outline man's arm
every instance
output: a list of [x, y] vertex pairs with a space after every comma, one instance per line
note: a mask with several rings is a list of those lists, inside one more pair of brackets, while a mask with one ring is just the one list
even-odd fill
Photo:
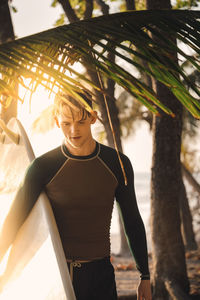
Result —
[[146, 235], [144, 225], [138, 209], [135, 192], [134, 185], [134, 176], [132, 166], [128, 158], [124, 155], [123, 163], [125, 170], [127, 178], [128, 183], [129, 184], [125, 185], [124, 180], [120, 182], [116, 192], [116, 198], [118, 205], [119, 211], [122, 218], [130, 249], [135, 259], [137, 268], [139, 271], [141, 280], [138, 286], [137, 295], [137, 300], [152, 300], [151, 290], [150, 277], [148, 263], [148, 257], [147, 248]]
[[137, 268], [139, 270], [141, 279], [146, 280], [150, 278], [148, 264], [148, 257], [147, 248], [146, 235], [144, 225], [138, 209], [135, 192], [134, 185], [134, 178], [132, 166], [129, 160], [126, 156], [123, 156], [123, 162], [128, 182], [126, 186], [123, 179], [119, 184], [116, 193], [116, 198], [124, 226], [130, 248], [131, 251], [135, 259]]
[[141, 280], [141, 281], [138, 286], [137, 293], [137, 300], [152, 300], [151, 286], [150, 281], [151, 280]]

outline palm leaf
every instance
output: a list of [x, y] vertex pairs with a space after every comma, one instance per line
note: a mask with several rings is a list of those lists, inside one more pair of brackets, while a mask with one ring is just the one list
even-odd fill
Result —
[[[172, 111], [158, 100], [153, 90], [140, 81], [134, 73], [135, 68], [152, 76], [166, 85], [175, 94], [177, 98], [191, 113], [195, 118], [200, 118], [200, 104], [199, 100], [200, 92], [197, 86], [192, 82], [184, 69], [175, 62], [172, 54], [175, 50], [180, 55], [182, 60], [189, 60], [194, 70], [200, 71], [200, 63], [197, 58], [200, 52], [200, 11], [168, 11], [134, 11], [108, 15], [77, 22], [52, 29], [4, 44], [0, 45], [0, 99], [2, 104], [6, 105], [6, 96], [14, 95], [13, 88], [15, 81], [33, 91], [41, 84], [51, 93], [55, 93], [60, 90], [74, 96], [84, 87], [92, 87], [104, 92], [101, 87], [97, 86], [81, 73], [80, 75], [72, 65], [77, 62], [82, 63], [92, 70], [98, 71], [102, 75], [115, 81], [135, 97], [150, 110], [157, 114], [159, 108], [169, 114], [173, 115]], [[112, 51], [116, 54], [117, 63], [110, 61], [107, 56], [108, 51]], [[136, 60], [132, 58], [136, 57], [141, 58], [147, 62], [148, 68], [146, 68]], [[176, 37], [181, 43], [176, 44], [169, 36]], [[192, 51], [190, 55], [186, 53], [183, 45]], [[33, 84], [27, 83], [26, 78], [30, 78]], [[79, 95], [78, 101], [85, 102]], [[183, 81], [190, 87], [189, 92]]]

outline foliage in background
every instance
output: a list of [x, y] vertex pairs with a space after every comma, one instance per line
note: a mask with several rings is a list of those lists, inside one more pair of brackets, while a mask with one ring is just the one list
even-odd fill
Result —
[[176, 0], [176, 4], [174, 5], [174, 9], [190, 9], [194, 7], [198, 7], [200, 3], [200, 0]]
[[[199, 55], [200, 51], [199, 12], [183, 11], [133, 11], [94, 18], [59, 27], [5, 44], [0, 45], [0, 71], [2, 75], [0, 82], [1, 104], [7, 106], [10, 97], [16, 96], [13, 91], [13, 86], [16, 82], [21, 85], [26, 87], [31, 93], [35, 91], [40, 83], [46, 87], [50, 93], [55, 93], [59, 89], [74, 96], [86, 85], [89, 93], [92, 86], [103, 93], [107, 93], [83, 75], [76, 71], [72, 66], [76, 62], [88, 61], [88, 67], [94, 70], [98, 70], [102, 75], [115, 81], [151, 111], [156, 114], [161, 109], [173, 116], [172, 112], [158, 100], [153, 90], [142, 82], [132, 73], [127, 68], [123, 68], [123, 61], [121, 66], [107, 59], [107, 51], [113, 51], [120, 59], [141, 71], [156, 78], [170, 88], [180, 102], [196, 117], [200, 117], [199, 89], [188, 77], [182, 68], [176, 64], [170, 54], [175, 48], [181, 56], [190, 61], [196, 71], [200, 69], [199, 61], [194, 54], [189, 55], [171, 41], [170, 36], [176, 35], [181, 42], [188, 45]], [[130, 54], [141, 58], [147, 62], [148, 68], [129, 58]], [[186, 89], [183, 80], [188, 84], [193, 94]], [[79, 95], [77, 99], [85, 105], [84, 101]], [[158, 39], [151, 39], [150, 32]], [[5, 102], [5, 95], [8, 102]]]

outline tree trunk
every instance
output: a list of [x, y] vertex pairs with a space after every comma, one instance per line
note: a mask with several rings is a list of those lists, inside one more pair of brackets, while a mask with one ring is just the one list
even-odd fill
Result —
[[[188, 299], [189, 287], [189, 281], [187, 275], [185, 256], [185, 251], [181, 231], [180, 208], [180, 192], [183, 188], [180, 158], [182, 123], [182, 106], [168, 88], [159, 82], [153, 79], [153, 86], [159, 99], [175, 113], [174, 119], [160, 111], [160, 117], [154, 115], [153, 120], [153, 148], [152, 167], [151, 190], [151, 218], [152, 240], [153, 273], [154, 299], [159, 300], [168, 300], [170, 296], [173, 299]], [[171, 9], [171, 4], [169, 0], [146, 0], [147, 5], [147, 9]], [[172, 53], [175, 57], [177, 53]]]
[[200, 185], [192, 175], [190, 172], [182, 162], [182, 171], [183, 175], [188, 182], [193, 188], [196, 192], [200, 194]]
[[1, 0], [0, 3], [0, 43], [4, 43], [10, 41], [14, 39], [14, 32], [12, 23], [11, 18], [8, 2], [8, 0]]
[[[13, 40], [15, 38], [14, 33], [11, 17], [8, 2], [8, 0], [1, 0], [0, 3], [0, 44], [3, 43]], [[8, 108], [5, 109], [5, 107], [1, 106], [1, 110], [0, 117], [2, 119], [7, 123], [11, 117], [16, 117], [17, 115], [17, 99], [13, 99], [11, 103]]]
[[[197, 248], [197, 244], [195, 240], [195, 236], [193, 228], [193, 222], [191, 214], [187, 196], [183, 180], [182, 181], [181, 185], [182, 185], [180, 196], [180, 204], [181, 224], [181, 230], [183, 238], [184, 244], [186, 250], [196, 250]], [[200, 191], [200, 186], [194, 179], [189, 172], [183, 165], [182, 167], [182, 174], [188, 175], [187, 176], [189, 180], [193, 183], [195, 187], [199, 188], [199, 193]], [[148, 86], [152, 88], [152, 78], [145, 73], [142, 76], [144, 81]], [[151, 131], [152, 129], [152, 117], [151, 119], [152, 114], [153, 113], [149, 112], [148, 113], [147, 119], [150, 126]], [[148, 64], [144, 60], [140, 60], [140, 61], [146, 69], [147, 67], [148, 69]]]
[[[181, 230], [183, 238], [184, 244], [186, 250], [196, 250], [197, 248], [197, 244], [195, 240], [195, 237], [193, 229], [192, 218], [188, 201], [187, 195], [184, 184], [183, 180], [182, 179], [181, 186], [182, 186], [180, 196], [180, 204], [181, 224]], [[142, 74], [144, 82], [150, 87], [152, 88], [152, 78], [145, 73], [143, 74]], [[148, 68], [148, 64], [144, 60], [140, 60], [141, 64], [142, 63], [145, 68]], [[151, 122], [151, 116], [152, 116], [151, 112], [148, 112], [149, 115], [148, 118]], [[149, 121], [150, 127], [152, 130], [152, 125]]]
[[168, 293], [165, 286], [167, 281], [171, 282], [179, 287], [186, 295], [189, 291], [189, 282], [187, 277], [185, 257], [184, 247], [180, 227], [181, 227], [179, 202], [180, 196], [180, 191], [182, 187], [182, 178], [180, 162], [180, 154], [182, 122], [181, 118], [182, 108], [176, 99], [169, 91], [169, 90], [160, 83], [155, 83], [158, 97], [165, 100], [164, 102], [173, 106], [176, 117], [172, 118], [163, 114], [159, 117], [154, 116], [153, 125], [153, 152], [152, 171], [151, 194], [151, 217], [152, 239], [153, 271], [153, 282], [155, 299], [168, 299]]
[[125, 0], [126, 4], [126, 10], [135, 10], [136, 9], [135, 5], [135, 1], [133, 0]]
[[146, 9], [149, 10], [164, 9], [170, 9], [172, 8], [170, 0], [146, 0]]
[[93, 0], [86, 0], [86, 6], [84, 14], [84, 19], [86, 19], [91, 18], [93, 10]]
[[109, 5], [108, 5], [103, 1], [105, 0], [95, 0], [95, 1], [97, 4], [101, 9], [103, 15], [105, 15], [109, 14]]
[[67, 0], [58, 0], [58, 1], [62, 7], [70, 23], [72, 23], [78, 21], [79, 21], [79, 19], [71, 6], [70, 2]]
[[181, 185], [180, 202], [181, 226], [181, 230], [183, 238], [185, 249], [189, 251], [190, 250], [197, 250], [198, 247], [196, 241], [195, 242], [195, 237], [193, 229], [192, 218], [189, 205], [188, 202], [185, 186], [182, 179]]

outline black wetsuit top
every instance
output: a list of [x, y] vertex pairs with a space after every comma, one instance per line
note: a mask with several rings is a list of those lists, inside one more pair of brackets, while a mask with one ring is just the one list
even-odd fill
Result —
[[[144, 225], [137, 207], [134, 185], [134, 179], [133, 170], [130, 161], [124, 154], [120, 154], [125, 170], [128, 181], [126, 186], [116, 150], [101, 144], [97, 143], [95, 150], [91, 155], [85, 156], [75, 156], [69, 153], [65, 145], [52, 150], [35, 159], [28, 168], [24, 181], [16, 196], [14, 207], [15, 215], [17, 210], [19, 225], [24, 219], [30, 211], [37, 199], [41, 191], [45, 190], [52, 206], [58, 227], [66, 257], [68, 259], [90, 260], [105, 257], [110, 255], [110, 226], [114, 200], [115, 198], [119, 207], [131, 250], [142, 279], [149, 279], [148, 258], [146, 240]], [[12, 209], [9, 218], [8, 214], [7, 221], [12, 218]]]

